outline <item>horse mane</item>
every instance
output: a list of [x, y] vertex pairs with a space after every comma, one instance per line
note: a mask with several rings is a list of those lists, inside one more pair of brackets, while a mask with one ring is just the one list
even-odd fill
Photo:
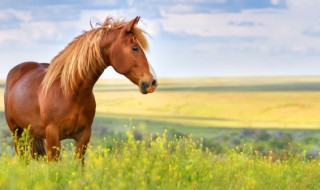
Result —
[[[116, 20], [111, 17], [107, 17], [103, 23], [98, 23], [96, 29], [91, 26], [91, 30], [85, 32], [77, 37], [71, 42], [57, 55], [53, 58], [48, 68], [44, 78], [41, 84], [42, 91], [45, 96], [53, 83], [60, 79], [60, 86], [62, 91], [65, 95], [69, 95], [74, 93], [78, 87], [77, 84], [80, 81], [85, 81], [91, 75], [98, 71], [105, 69], [106, 66], [104, 62], [101, 54], [100, 47], [101, 38], [111, 32], [124, 26], [128, 23], [128, 21], [122, 20]], [[133, 32], [134, 38], [137, 40], [144, 50], [148, 50], [148, 43], [143, 30], [135, 26], [132, 32]]]

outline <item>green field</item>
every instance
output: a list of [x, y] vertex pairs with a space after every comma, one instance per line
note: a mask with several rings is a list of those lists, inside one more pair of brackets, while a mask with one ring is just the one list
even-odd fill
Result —
[[83, 189], [163, 189], [192, 189], [196, 190], [203, 189], [255, 189], [259, 190], [280, 189], [300, 189], [320, 189], [320, 160], [307, 160], [304, 153], [290, 155], [287, 160], [273, 160], [271, 151], [268, 156], [263, 156], [246, 146], [232, 150], [222, 155], [216, 154], [212, 151], [204, 148], [201, 142], [195, 140], [191, 137], [168, 139], [166, 133], [156, 137], [150, 136], [144, 140], [135, 140], [133, 133], [128, 133], [128, 138], [125, 142], [112, 140], [113, 146], [109, 148], [107, 138], [101, 146], [89, 147], [86, 159], [86, 164], [83, 168], [80, 163], [73, 160], [73, 155], [69, 152], [73, 145], [63, 146], [60, 162], [47, 163], [45, 159], [31, 160], [27, 157], [12, 157], [9, 152], [11, 148], [4, 144], [0, 144], [0, 189], [72, 189], [76, 190]]
[[[126, 80], [100, 80], [94, 88], [97, 104], [97, 111], [93, 127], [91, 148], [87, 156], [87, 164], [84, 172], [77, 162], [71, 161], [72, 153], [67, 147], [61, 162], [47, 165], [46, 161], [32, 161], [26, 168], [23, 161], [14, 156], [11, 139], [3, 115], [3, 101], [0, 101], [0, 129], [2, 137], [0, 164], [0, 189], [17, 188], [9, 178], [11, 174], [18, 177], [36, 169], [39, 173], [31, 176], [30, 180], [23, 182], [23, 189], [40, 189], [45, 186], [54, 189], [76, 189], [80, 187], [90, 189], [102, 189], [106, 187], [114, 189], [249, 189], [320, 189], [319, 173], [320, 131], [320, 77], [244, 77], [242, 78], [215, 78], [161, 79], [156, 93], [146, 95], [139, 94], [137, 87]], [[0, 97], [3, 97], [3, 81], [0, 85]], [[15, 173], [13, 168], [21, 168]], [[166, 138], [160, 135], [165, 131]], [[65, 147], [71, 141], [65, 141]], [[194, 135], [190, 141], [189, 134]], [[128, 130], [133, 132], [127, 135]], [[152, 133], [154, 138], [149, 139]]]

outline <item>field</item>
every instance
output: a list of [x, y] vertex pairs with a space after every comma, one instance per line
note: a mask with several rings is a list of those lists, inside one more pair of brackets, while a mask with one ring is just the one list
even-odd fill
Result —
[[170, 137], [175, 134], [184, 135], [192, 134], [197, 137], [203, 137], [207, 146], [214, 147], [218, 152], [244, 144], [253, 144], [254, 148], [266, 154], [270, 149], [275, 152], [279, 152], [288, 147], [288, 143], [303, 145], [309, 155], [317, 156], [320, 145], [320, 131], [316, 129], [320, 128], [320, 103], [318, 99], [320, 95], [320, 77], [249, 77], [247, 78], [209, 78], [187, 79], [166, 79], [160, 80], [160, 87], [156, 93], [145, 96], [138, 93], [136, 87], [125, 80], [110, 80], [100, 81], [95, 88], [97, 99], [97, 113], [95, 123], [95, 131], [96, 137], [105, 132], [117, 133], [127, 131], [129, 126], [134, 126], [141, 136], [151, 133], [161, 132], [167, 128]]
[[146, 96], [138, 94], [136, 88], [125, 81], [104, 81], [99, 83], [95, 89], [97, 98], [98, 110], [98, 115], [97, 123], [99, 123], [99, 119], [108, 118], [108, 121], [113, 120], [109, 127], [118, 127], [118, 123], [123, 124], [129, 117], [136, 121], [136, 123], [157, 129], [160, 127], [191, 128], [197, 127], [197, 130], [205, 128], [217, 128], [221, 127], [226, 128], [266, 128], [315, 129], [319, 126], [320, 120], [319, 114], [320, 102], [318, 101], [320, 86], [319, 87], [320, 78], [288, 78], [243, 78], [191, 79], [161, 80], [161, 85], [156, 93]]
[[[149, 95], [141, 95], [136, 88], [126, 80], [102, 80], [94, 87], [97, 101], [97, 112], [93, 127], [93, 134], [86, 165], [83, 169], [78, 162], [72, 160], [71, 141], [65, 141], [62, 160], [56, 163], [47, 164], [45, 160], [36, 161], [14, 156], [11, 139], [3, 115], [3, 101], [0, 102], [0, 127], [2, 138], [0, 165], [0, 189], [41, 189], [45, 187], [53, 189], [128, 189], [275, 189], [320, 189], [319, 173], [320, 129], [320, 77], [250, 77], [246, 78], [208, 78], [186, 79], [162, 79], [156, 92]], [[3, 97], [3, 81], [0, 85], [0, 97]], [[19, 178], [19, 187], [14, 181]], [[28, 174], [28, 180], [23, 176]]]

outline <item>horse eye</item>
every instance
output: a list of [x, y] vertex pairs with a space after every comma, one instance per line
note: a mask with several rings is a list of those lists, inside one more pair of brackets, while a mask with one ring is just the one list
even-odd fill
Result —
[[136, 52], [138, 51], [138, 47], [137, 46], [133, 46], [132, 49], [135, 53]]

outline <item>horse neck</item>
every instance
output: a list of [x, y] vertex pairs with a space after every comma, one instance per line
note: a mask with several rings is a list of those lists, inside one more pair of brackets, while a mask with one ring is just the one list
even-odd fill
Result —
[[92, 75], [88, 77], [88, 80], [80, 82], [80, 86], [79, 90], [82, 91], [88, 91], [92, 90], [95, 84], [102, 74], [107, 67], [110, 66], [110, 47], [111, 47], [120, 31], [119, 30], [115, 30], [108, 34], [106, 34], [106, 36], [101, 39], [103, 39], [101, 42], [101, 50], [100, 50], [105, 66], [103, 69], [99, 68], [98, 67], [96, 71], [94, 71]]
[[85, 79], [81, 80], [79, 78], [78, 87], [78, 88], [75, 93], [76, 95], [78, 94], [82, 94], [91, 93], [95, 84], [102, 74], [104, 72], [105, 68], [101, 69], [101, 68], [97, 70], [88, 75]]

